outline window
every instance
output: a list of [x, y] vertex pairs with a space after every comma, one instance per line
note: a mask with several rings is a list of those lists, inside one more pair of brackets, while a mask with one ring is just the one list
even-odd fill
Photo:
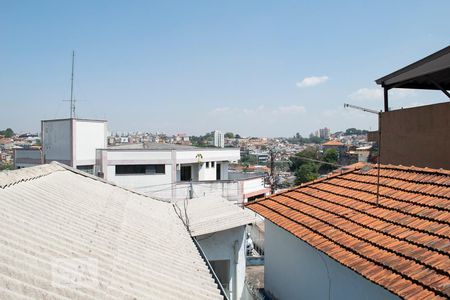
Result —
[[215, 164], [215, 162], [211, 162], [211, 167], [214, 168]]
[[180, 180], [183, 181], [191, 181], [192, 179], [192, 170], [191, 166], [181, 166], [180, 171]]
[[142, 174], [146, 175], [161, 174], [165, 174], [165, 165], [163, 164], [160, 164], [156, 165], [116, 165], [115, 167], [116, 171], [116, 175], [123, 175]]
[[206, 168], [209, 168], [209, 162], [206, 162]]
[[94, 170], [94, 166], [92, 165], [80, 165], [76, 166], [77, 169], [90, 174], [93, 174]]

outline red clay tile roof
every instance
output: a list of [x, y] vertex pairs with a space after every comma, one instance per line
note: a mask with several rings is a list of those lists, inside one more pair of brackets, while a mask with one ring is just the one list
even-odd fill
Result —
[[341, 142], [336, 140], [330, 140], [322, 144], [322, 146], [341, 146], [345, 145]]
[[450, 171], [425, 168], [380, 165], [380, 198], [377, 206], [377, 165], [370, 166], [349, 171], [314, 181], [284, 192], [247, 204], [247, 207], [344, 265], [395, 294], [406, 299], [450, 298]]

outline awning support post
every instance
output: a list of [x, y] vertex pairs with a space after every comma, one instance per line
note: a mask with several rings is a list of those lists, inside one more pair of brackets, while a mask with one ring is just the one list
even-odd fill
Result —
[[388, 100], [388, 88], [386, 87], [384, 87], [384, 110], [385, 112], [389, 111]]

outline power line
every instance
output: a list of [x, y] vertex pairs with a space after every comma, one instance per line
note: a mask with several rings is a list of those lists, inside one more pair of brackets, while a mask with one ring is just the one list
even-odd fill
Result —
[[[301, 156], [292, 156], [294, 157], [303, 160], [305, 160], [319, 163], [326, 164], [339, 167], [345, 167], [345, 165], [337, 164], [338, 163], [333, 163], [321, 160], [314, 159]], [[292, 161], [278, 161], [281, 162], [288, 162], [292, 163]]]

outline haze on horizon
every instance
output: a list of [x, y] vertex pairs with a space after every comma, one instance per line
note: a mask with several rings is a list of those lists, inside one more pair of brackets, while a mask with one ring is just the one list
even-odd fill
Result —
[[[38, 132], [41, 119], [65, 118], [69, 117], [69, 104], [61, 101], [70, 97], [70, 74], [72, 49], [76, 51], [74, 91], [78, 117], [107, 119], [110, 131], [140, 131], [174, 133], [181, 132], [196, 136], [217, 129], [238, 133], [243, 136], [291, 136], [297, 132], [305, 136], [319, 128], [329, 127], [333, 132], [351, 127], [376, 130], [377, 117], [363, 112], [342, 108], [345, 102], [377, 110], [382, 108], [382, 91], [375, 85], [374, 80], [447, 46], [450, 38], [449, 1], [437, 0], [431, 5], [427, 1], [411, 0], [366, 2], [358, 1], [236, 1], [218, 2], [211, 1], [82, 1], [70, 2], [48, 1], [4, 1], [0, 3], [0, 129], [10, 127], [19, 132]], [[398, 90], [391, 93], [392, 108], [407, 107], [447, 101], [441, 92]]]

